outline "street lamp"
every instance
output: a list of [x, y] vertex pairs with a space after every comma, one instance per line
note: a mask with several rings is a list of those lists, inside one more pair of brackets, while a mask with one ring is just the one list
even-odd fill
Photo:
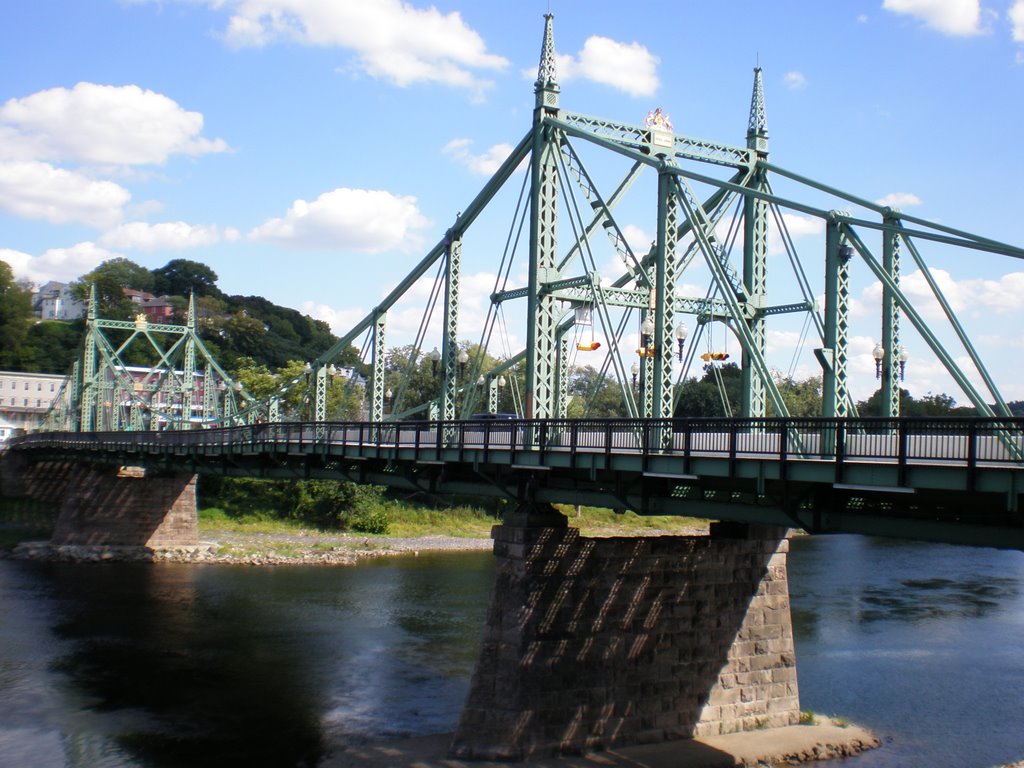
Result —
[[441, 357], [439, 350], [435, 347], [430, 354], [431, 363], [432, 371], [432, 375], [436, 377], [438, 369], [439, 362]]
[[652, 340], [655, 330], [654, 322], [648, 316], [643, 322], [641, 326], [641, 345], [644, 349], [645, 353], [652, 344]]
[[876, 366], [876, 380], [881, 379], [881, 373], [882, 363], [884, 356], [884, 350], [881, 344], [879, 342], [874, 348], [872, 353]]
[[385, 404], [385, 414], [389, 413], [392, 407], [392, 403], [393, 393], [390, 387], [384, 392]]
[[460, 379], [464, 374], [465, 368], [469, 360], [469, 353], [465, 350], [461, 350], [458, 356], [459, 373]]
[[906, 363], [908, 359], [908, 354], [905, 348], [902, 345], [898, 347], [898, 359], [900, 371], [900, 380], [904, 381], [905, 369]]
[[637, 362], [633, 362], [630, 371], [631, 371], [633, 388], [636, 389], [638, 379], [639, 371], [639, 365]]
[[504, 389], [507, 384], [507, 380], [503, 375], [499, 375], [497, 380], [498, 392], [498, 399], [496, 411], [500, 412], [503, 401], [503, 397]]
[[678, 360], [683, 361], [684, 344], [689, 334], [689, 330], [683, 321], [681, 321], [675, 330], [675, 335], [678, 346]]

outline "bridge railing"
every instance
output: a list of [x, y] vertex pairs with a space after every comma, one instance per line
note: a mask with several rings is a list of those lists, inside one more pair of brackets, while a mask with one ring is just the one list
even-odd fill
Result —
[[685, 419], [609, 419], [364, 422], [286, 422], [186, 431], [143, 432], [39, 433], [12, 439], [8, 446], [13, 449], [44, 447], [75, 450], [159, 454], [214, 453], [327, 453], [338, 448], [355, 447], [366, 455], [393, 456], [395, 451], [412, 449], [412, 457], [424, 458], [432, 452], [439, 461], [453, 451], [480, 451], [485, 462], [493, 452], [551, 452], [659, 455], [681, 456], [684, 473], [696, 457], [761, 458], [787, 462], [794, 460], [825, 460], [835, 463], [837, 481], [841, 481], [843, 464], [863, 461], [895, 463], [902, 474], [907, 465], [925, 463], [966, 465], [972, 470], [981, 464], [1024, 465], [1024, 419], [986, 418], [871, 418], [853, 419], [773, 418], [751, 419], [689, 418]]

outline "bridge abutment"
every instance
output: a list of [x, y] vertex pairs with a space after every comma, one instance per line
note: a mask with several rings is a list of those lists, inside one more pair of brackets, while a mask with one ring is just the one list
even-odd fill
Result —
[[514, 759], [795, 724], [800, 719], [786, 563], [788, 544], [784, 528], [715, 523], [709, 536], [672, 536], [625, 538], [584, 538], [552, 507], [535, 507], [511, 513], [493, 532], [497, 562], [496, 581], [478, 664], [450, 754], [463, 759]]
[[164, 472], [151, 469], [48, 461], [30, 462], [6, 451], [0, 464], [0, 491], [5, 497], [34, 499], [54, 506], [56, 521], [51, 541], [52, 547], [133, 547], [155, 549], [199, 546], [194, 473]]
[[53, 546], [94, 546], [145, 547], [153, 549], [195, 546], [199, 544], [195, 494], [196, 476], [190, 473], [160, 472], [140, 467], [98, 467], [78, 467], [69, 479], [51, 542]]

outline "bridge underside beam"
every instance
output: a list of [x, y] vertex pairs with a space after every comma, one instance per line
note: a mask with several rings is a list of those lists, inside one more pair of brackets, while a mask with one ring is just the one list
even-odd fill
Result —
[[[163, 455], [127, 450], [90, 454], [90, 461], [121, 466], [146, 463], [153, 472], [205, 473], [253, 478], [343, 480], [389, 486], [432, 494], [464, 494], [494, 496], [517, 502], [584, 504], [651, 515], [679, 515], [759, 524], [801, 527], [813, 533], [850, 533], [1024, 550], [1024, 512], [1019, 505], [1021, 483], [1014, 465], [970, 468], [952, 465], [912, 465], [790, 460], [784, 463], [760, 459], [659, 454], [639, 455], [530, 450], [446, 448], [427, 439], [418, 449], [367, 445], [353, 447], [283, 444], [274, 452], [255, 440], [225, 455], [192, 451]], [[18, 453], [33, 461], [80, 461], [79, 451], [39, 448]]]

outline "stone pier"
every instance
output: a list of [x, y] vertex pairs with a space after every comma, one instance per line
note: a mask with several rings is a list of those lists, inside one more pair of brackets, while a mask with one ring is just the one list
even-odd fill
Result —
[[494, 531], [497, 573], [481, 654], [450, 753], [455, 758], [520, 760], [543, 755], [572, 754], [596, 748], [654, 742], [796, 724], [800, 716], [786, 565], [788, 542], [785, 529], [713, 523], [710, 535], [625, 538], [582, 538], [553, 507], [513, 512]]
[[31, 463], [15, 456], [4, 456], [0, 473], [3, 496], [24, 497], [53, 504], [58, 513], [51, 543], [52, 547], [132, 547], [153, 549], [197, 546], [199, 542], [195, 496], [196, 476], [190, 473], [164, 472], [129, 466], [123, 467], [74, 463], [44, 462]]

